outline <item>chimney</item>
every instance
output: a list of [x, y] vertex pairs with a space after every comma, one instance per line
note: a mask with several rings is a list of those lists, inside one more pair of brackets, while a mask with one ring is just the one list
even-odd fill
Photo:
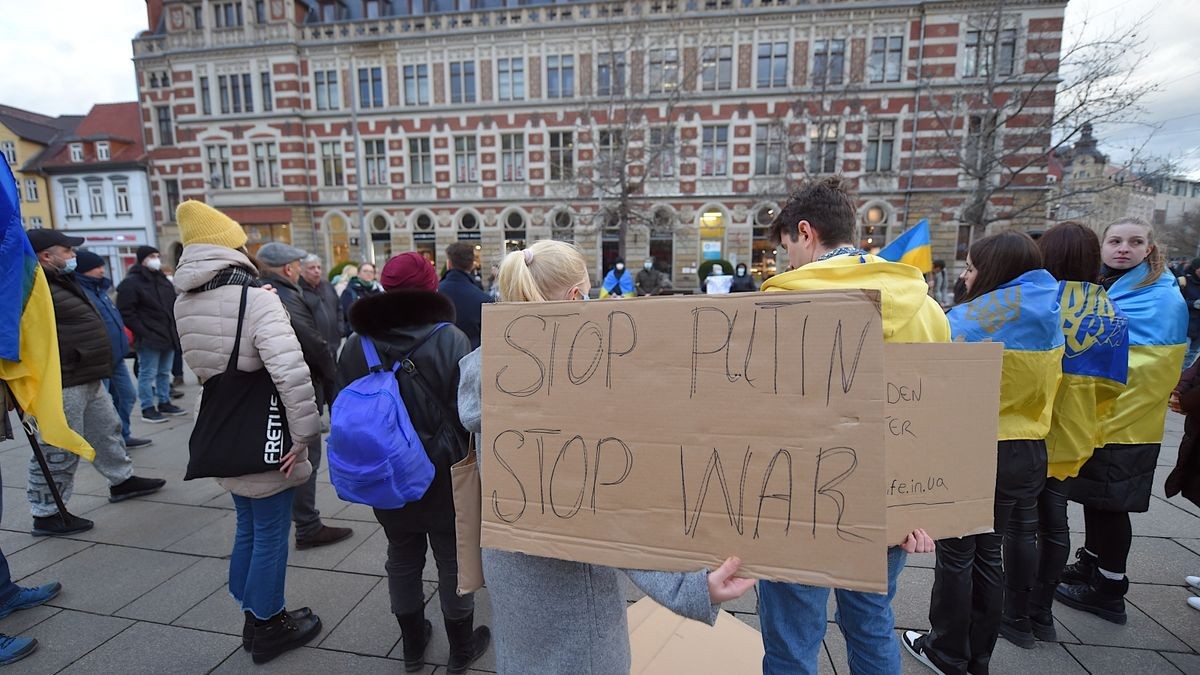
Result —
[[163, 13], [163, 0], [146, 0], [146, 7], [148, 23], [148, 30], [153, 31], [157, 30]]

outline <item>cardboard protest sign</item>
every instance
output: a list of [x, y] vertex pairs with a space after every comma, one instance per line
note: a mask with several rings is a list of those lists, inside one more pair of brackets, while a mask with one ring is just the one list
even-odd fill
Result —
[[627, 609], [631, 658], [630, 673], [640, 675], [674, 675], [678, 673], [718, 673], [732, 675], [743, 673], [748, 675], [761, 673], [764, 651], [762, 636], [758, 631], [721, 609], [713, 626], [678, 616], [647, 597], [636, 602]]
[[886, 590], [882, 336], [877, 293], [861, 291], [676, 297], [602, 302], [485, 305], [482, 354], [483, 430], [480, 457], [482, 488], [481, 546], [618, 567], [682, 571], [716, 567], [730, 554], [743, 558], [742, 575], [879, 592]]
[[887, 460], [888, 542], [898, 545], [914, 528], [923, 528], [935, 539], [977, 534], [993, 530], [993, 503], [996, 480], [999, 395], [1003, 348], [1002, 343], [952, 343], [944, 344], [886, 344], [884, 350], [887, 379], [885, 416]]

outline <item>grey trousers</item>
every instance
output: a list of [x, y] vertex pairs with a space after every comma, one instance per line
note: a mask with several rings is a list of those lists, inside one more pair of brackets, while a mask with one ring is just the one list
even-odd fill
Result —
[[295, 525], [297, 541], [311, 536], [321, 529], [322, 523], [319, 511], [316, 506], [316, 493], [317, 474], [320, 467], [322, 455], [322, 437], [318, 435], [308, 439], [308, 455], [312, 468], [312, 472], [308, 480], [295, 488], [293, 498], [292, 518]]
[[[100, 380], [63, 389], [63, 408], [68, 425], [85, 439], [95, 450], [94, 467], [114, 486], [133, 476], [133, 463], [127, 453], [121, 431], [121, 423], [111, 397]], [[75, 473], [79, 462], [79, 455], [41, 442], [42, 449], [53, 478], [65, 503], [72, 494]], [[29, 463], [27, 496], [33, 517], [47, 517], [58, 512], [46, 480], [35, 458], [31, 456]]]

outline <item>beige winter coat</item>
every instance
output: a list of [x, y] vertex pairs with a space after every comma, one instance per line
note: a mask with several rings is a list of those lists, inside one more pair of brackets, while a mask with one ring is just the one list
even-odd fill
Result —
[[[175, 316], [185, 361], [202, 382], [225, 371], [234, 344], [241, 293], [241, 286], [229, 285], [205, 291], [191, 292], [212, 280], [219, 271], [232, 266], [240, 267], [253, 274], [257, 272], [245, 254], [222, 246], [194, 244], [185, 248], [174, 276], [174, 286], [183, 293], [176, 299]], [[252, 286], [248, 292], [247, 307], [237, 366], [239, 371], [252, 372], [266, 367], [282, 399], [293, 443], [308, 445], [307, 440], [320, 434], [320, 420], [309, 372], [286, 310], [273, 292]], [[253, 498], [267, 497], [305, 482], [313, 471], [305, 450], [289, 478], [279, 471], [217, 479], [221, 486], [235, 494]]]

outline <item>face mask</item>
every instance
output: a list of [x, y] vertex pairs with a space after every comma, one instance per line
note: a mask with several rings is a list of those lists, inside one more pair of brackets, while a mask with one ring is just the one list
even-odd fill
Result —
[[616, 269], [619, 273], [619, 271], [623, 271], [625, 268], [624, 264], [618, 264], [616, 265]]
[[159, 271], [161, 269], [162, 265], [161, 259], [157, 258], [152, 258], [145, 261], [144, 265], [148, 268], [155, 271]]
[[648, 261], [644, 263], [644, 269], [647, 270], [651, 270], [653, 267], [653, 263]]
[[73, 258], [68, 259], [64, 265], [60, 270], [61, 274], [69, 274], [74, 273], [77, 267], [77, 258], [71, 257]]

